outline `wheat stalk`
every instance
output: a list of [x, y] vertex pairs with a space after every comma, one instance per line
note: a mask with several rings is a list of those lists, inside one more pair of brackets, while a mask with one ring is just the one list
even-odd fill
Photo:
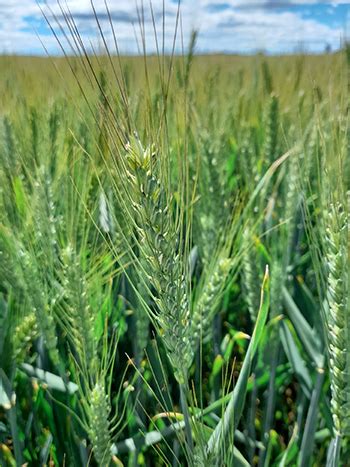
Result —
[[63, 317], [67, 322], [66, 326], [81, 360], [81, 364], [86, 364], [88, 368], [93, 368], [97, 363], [96, 346], [97, 344], [94, 333], [95, 312], [91, 307], [89, 301], [89, 292], [86, 281], [79, 258], [70, 243], [62, 252], [62, 276], [61, 281], [63, 300], [61, 305], [63, 313]]
[[263, 151], [264, 159], [264, 163], [267, 168], [274, 162], [278, 155], [279, 145], [279, 98], [275, 94], [271, 94], [269, 101], [267, 110], [266, 115], [266, 129], [264, 145]]
[[255, 322], [260, 302], [260, 293], [256, 286], [256, 285], [260, 280], [260, 266], [256, 252], [255, 244], [251, 245], [252, 239], [252, 229], [249, 223], [243, 234], [243, 259], [242, 263], [243, 285], [245, 292], [245, 298], [250, 316], [253, 323]]
[[39, 335], [39, 331], [35, 315], [34, 313], [30, 313], [22, 318], [16, 327], [15, 332], [13, 336], [13, 340], [14, 356], [18, 365], [24, 362], [28, 355], [31, 346], [33, 342]]
[[200, 295], [192, 313], [191, 328], [191, 332], [190, 333], [194, 348], [196, 348], [200, 340], [205, 340], [208, 336], [214, 313], [217, 305], [220, 300], [223, 291], [227, 283], [227, 279], [233, 266], [234, 262], [230, 257], [218, 257], [214, 263], [206, 280], [200, 291]]
[[153, 298], [157, 307], [156, 313], [151, 316], [159, 329], [170, 361], [175, 371], [175, 375], [179, 382], [184, 382], [187, 370], [192, 360], [193, 351], [189, 334], [190, 330], [190, 320], [187, 275], [183, 254], [186, 252], [181, 231], [181, 223], [177, 224], [172, 211], [173, 199], [161, 177], [161, 171], [160, 161], [156, 153], [149, 147], [144, 149], [135, 137], [127, 146], [126, 159], [128, 183], [127, 188], [131, 203], [126, 208], [126, 216], [133, 225], [139, 252], [139, 267], [141, 271], [141, 280], [146, 281], [155, 291]]
[[100, 466], [109, 465], [109, 460], [111, 456], [111, 448], [112, 444], [111, 440], [110, 423], [109, 419], [111, 410], [108, 396], [106, 393], [104, 384], [98, 381], [94, 386], [89, 395], [90, 410], [89, 411], [89, 437], [92, 443], [94, 455], [97, 461]]
[[327, 279], [327, 295], [328, 309], [326, 313], [326, 321], [328, 332], [332, 398], [331, 405], [336, 433], [341, 436], [350, 435], [350, 332], [349, 266], [350, 236], [350, 221], [347, 206], [340, 202], [330, 204], [325, 220], [326, 228], [326, 258], [328, 274]]

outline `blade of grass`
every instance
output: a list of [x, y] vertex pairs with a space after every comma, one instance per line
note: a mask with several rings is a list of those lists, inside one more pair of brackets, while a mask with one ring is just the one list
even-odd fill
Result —
[[312, 453], [315, 441], [315, 434], [317, 426], [317, 417], [319, 410], [319, 402], [325, 375], [324, 370], [318, 370], [317, 373], [315, 386], [312, 393], [310, 404], [305, 425], [304, 430], [300, 452], [299, 463], [300, 467], [306, 467], [310, 464], [310, 460]]
[[74, 394], [78, 390], [78, 386], [72, 382], [65, 383], [62, 378], [52, 373], [43, 370], [38, 368], [36, 368], [29, 364], [24, 363], [19, 367], [24, 373], [33, 378], [37, 379], [48, 386], [50, 388], [62, 392], [66, 392], [69, 394]]
[[215, 429], [207, 444], [207, 451], [208, 455], [214, 454], [219, 454], [221, 448], [231, 428], [235, 429], [238, 425], [243, 409], [245, 399], [247, 390], [247, 385], [253, 359], [256, 352], [263, 332], [267, 317], [270, 303], [269, 288], [269, 277], [268, 266], [266, 269], [261, 291], [261, 297], [260, 308], [251, 341], [244, 359], [243, 365], [232, 395], [227, 407], [222, 418]]
[[325, 359], [324, 355], [320, 352], [321, 346], [320, 340], [304, 317], [286, 288], [283, 288], [283, 296], [284, 302], [288, 315], [292, 322], [305, 349], [309, 356], [315, 364], [317, 368], [323, 368], [325, 363]]

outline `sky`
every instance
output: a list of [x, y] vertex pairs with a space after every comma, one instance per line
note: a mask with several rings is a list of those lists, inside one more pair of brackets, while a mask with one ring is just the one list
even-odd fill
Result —
[[[296, 0], [182, 0], [178, 17], [178, 0], [143, 0], [143, 11], [141, 0], [93, 0], [94, 7], [109, 48], [113, 50], [114, 42], [105, 2], [107, 3], [118, 45], [121, 53], [134, 54], [142, 50], [142, 36], [145, 37], [146, 49], [147, 53], [154, 53], [157, 45], [161, 48], [164, 39], [164, 47], [167, 52], [172, 50], [175, 30], [177, 32], [176, 51], [180, 52], [187, 47], [192, 29], [198, 31], [196, 49], [197, 53], [255, 53], [260, 50], [270, 54], [291, 53], [302, 50], [306, 52], [320, 53], [326, 49], [337, 50], [346, 37], [350, 37], [350, 3], [339, 0], [330, 1]], [[56, 33], [66, 52], [73, 53], [63, 35], [67, 28], [64, 15], [69, 11], [74, 19], [74, 24], [88, 49], [102, 48], [102, 41], [98, 33], [98, 28], [90, 0], [61, 0], [60, 5], [54, 0], [0, 0], [0, 53], [30, 54], [28, 55], [63, 54], [59, 44], [46, 21], [43, 12]], [[140, 16], [143, 17], [143, 27], [140, 26]]]

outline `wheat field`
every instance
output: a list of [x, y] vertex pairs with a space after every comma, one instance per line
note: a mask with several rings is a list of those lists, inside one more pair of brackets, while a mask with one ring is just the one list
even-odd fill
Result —
[[108, 50], [92, 54], [82, 49], [77, 31], [72, 31], [78, 55], [63, 57], [0, 56], [0, 466], [164, 466], [350, 466], [350, 189], [349, 112], [350, 48], [332, 54], [275, 56], [196, 55], [195, 33], [183, 54], [127, 57]]

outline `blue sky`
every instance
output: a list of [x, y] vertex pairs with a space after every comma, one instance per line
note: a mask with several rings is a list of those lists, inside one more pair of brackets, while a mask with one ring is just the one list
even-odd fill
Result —
[[[252, 53], [263, 50], [269, 53], [289, 53], [301, 48], [310, 52], [322, 52], [327, 45], [333, 50], [337, 50], [345, 36], [350, 35], [350, 3], [342, 1], [284, 0], [181, 0], [181, 26], [178, 30], [177, 50], [180, 50], [182, 41], [186, 45], [189, 39], [190, 32], [194, 28], [199, 30], [197, 52]], [[32, 54], [45, 55], [44, 46], [52, 54], [61, 53], [57, 42], [45, 21], [36, 0], [0, 0], [0, 53]], [[138, 53], [137, 38], [140, 43], [140, 30], [137, 12], [137, 5], [140, 9], [141, 0], [107, 0], [121, 51], [125, 53]], [[71, 12], [83, 39], [87, 46], [99, 47], [102, 43], [99, 39], [90, 0], [63, 0], [62, 5]], [[177, 15], [177, 0], [165, 0], [165, 48], [171, 50]], [[149, 0], [144, 0], [144, 31], [148, 52], [155, 52], [155, 41]], [[112, 47], [112, 36], [103, 0], [94, 0], [94, 4], [108, 43]], [[63, 15], [56, 0], [47, 0], [46, 5], [40, 0], [44, 10], [52, 25], [56, 25], [55, 16], [64, 27]], [[151, 0], [159, 41], [162, 36], [163, 0]], [[65, 49], [70, 49], [64, 43]]]

